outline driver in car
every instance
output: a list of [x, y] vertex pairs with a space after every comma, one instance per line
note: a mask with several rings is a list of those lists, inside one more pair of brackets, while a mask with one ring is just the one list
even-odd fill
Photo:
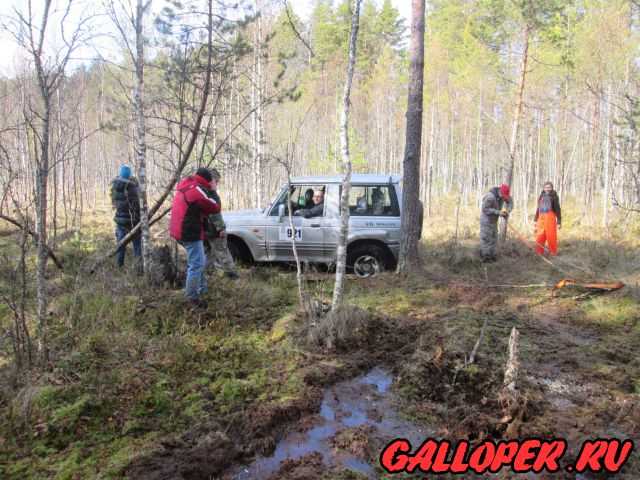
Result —
[[321, 190], [315, 190], [313, 197], [313, 206], [310, 208], [306, 208], [295, 211], [294, 215], [301, 216], [305, 218], [309, 218], [321, 216], [323, 215], [324, 207], [324, 192]]

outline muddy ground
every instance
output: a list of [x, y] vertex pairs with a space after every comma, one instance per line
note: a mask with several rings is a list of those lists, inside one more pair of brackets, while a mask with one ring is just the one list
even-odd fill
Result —
[[[188, 435], [163, 443], [156, 451], [132, 464], [126, 473], [132, 478], [156, 479], [177, 478], [271, 479], [390, 478], [379, 466], [380, 450], [394, 437], [418, 436], [477, 442], [484, 439], [563, 438], [569, 442], [565, 460], [573, 459], [584, 440], [600, 438], [638, 439], [640, 435], [640, 334], [637, 311], [612, 324], [597, 316], [599, 310], [588, 308], [588, 302], [607, 302], [595, 299], [578, 302], [571, 297], [551, 300], [548, 288], [493, 288], [487, 285], [505, 283], [496, 271], [484, 275], [489, 282], [469, 282], [466, 276], [437, 277], [426, 272], [403, 280], [386, 274], [359, 286], [365, 296], [376, 298], [349, 312], [342, 329], [298, 318], [288, 324], [286, 335], [308, 352], [308, 362], [297, 374], [306, 387], [305, 395], [277, 405], [268, 404], [242, 413], [226, 424], [203, 424]], [[505, 397], [503, 383], [509, 334], [514, 325], [521, 334], [519, 375], [515, 394]], [[342, 414], [348, 421], [339, 423], [340, 402], [355, 402], [370, 402], [359, 407], [365, 414], [356, 422], [353, 411]], [[378, 367], [388, 374], [388, 385], [382, 390], [361, 380]], [[640, 479], [637, 452], [615, 478]], [[609, 476], [592, 473], [578, 476], [566, 473], [544, 474], [538, 478], [597, 479]], [[256, 462], [267, 462], [274, 453], [280, 461], [265, 474], [255, 470]], [[469, 358], [485, 320], [487, 326], [473, 365], [469, 365]], [[315, 447], [295, 449], [296, 442], [305, 446], [317, 432], [327, 433]], [[494, 478], [536, 478], [503, 471]], [[338, 391], [352, 388], [354, 379], [359, 386], [346, 398]], [[612, 305], [630, 292], [611, 293]], [[330, 342], [325, 341], [331, 328], [338, 332]], [[287, 444], [292, 452], [289, 459], [282, 451]], [[448, 478], [442, 475], [422, 475], [426, 478]], [[384, 412], [394, 412], [385, 421]]]

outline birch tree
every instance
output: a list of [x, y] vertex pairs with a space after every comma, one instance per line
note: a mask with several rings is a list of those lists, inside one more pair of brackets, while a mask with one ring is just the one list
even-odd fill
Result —
[[347, 247], [349, 224], [349, 201], [351, 174], [352, 168], [349, 149], [349, 116], [351, 91], [356, 59], [356, 52], [361, 0], [353, 0], [351, 29], [346, 80], [343, 93], [340, 120], [340, 144], [342, 157], [343, 175], [342, 188], [340, 204], [340, 231], [338, 240], [336, 274], [333, 294], [332, 311], [336, 311], [342, 306], [346, 269]]
[[144, 273], [148, 276], [152, 267], [150, 226], [149, 221], [149, 213], [147, 193], [147, 174], [145, 128], [144, 101], [144, 38], [143, 23], [145, 13], [152, 1], [148, 0], [143, 4], [143, 0], [137, 0], [135, 22], [136, 54], [134, 59], [136, 74], [135, 112], [136, 122], [136, 145], [137, 169], [139, 181], [140, 213]]
[[[40, 364], [45, 367], [48, 363], [47, 340], [47, 314], [48, 300], [46, 274], [49, 251], [47, 243], [48, 235], [48, 227], [47, 216], [49, 204], [49, 191], [48, 184], [50, 172], [51, 129], [54, 98], [64, 78], [66, 69], [74, 51], [82, 45], [88, 43], [92, 36], [92, 32], [88, 25], [88, 12], [81, 12], [80, 19], [73, 29], [65, 30], [72, 8], [72, 0], [62, 3], [60, 10], [54, 6], [52, 0], [45, 0], [41, 8], [41, 12], [37, 12], [31, 0], [29, 0], [24, 11], [14, 8], [12, 17], [6, 27], [32, 62], [40, 102], [29, 102], [30, 117], [28, 122], [37, 146], [33, 151], [34, 155], [36, 196], [37, 264], [36, 289], [38, 304], [38, 337], [37, 346]], [[61, 21], [60, 32], [63, 46], [57, 48], [48, 44], [49, 24], [52, 18]]]
[[[135, 70], [135, 96], [133, 102], [133, 106], [135, 122], [135, 147], [136, 169], [139, 181], [140, 213], [140, 232], [142, 239], [143, 264], [145, 273], [148, 277], [151, 269], [151, 243], [148, 198], [148, 186], [146, 153], [147, 149], [146, 138], [146, 130], [144, 104], [144, 91], [145, 81], [144, 77], [145, 63], [144, 42], [145, 44], [144, 26], [145, 16], [151, 4], [151, 0], [136, 0], [135, 13], [130, 8], [127, 12], [127, 5], [122, 1], [109, 0], [105, 5], [113, 22], [120, 34]], [[132, 28], [135, 34], [134, 42], [129, 41], [128, 26]], [[126, 17], [128, 25], [122, 24], [121, 17]]]

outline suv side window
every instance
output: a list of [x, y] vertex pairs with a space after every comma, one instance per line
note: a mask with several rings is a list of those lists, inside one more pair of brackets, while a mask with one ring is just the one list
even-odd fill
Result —
[[396, 197], [395, 192], [389, 185], [369, 185], [365, 186], [359, 185], [351, 186], [350, 192], [349, 205], [350, 215], [355, 216], [399, 216], [399, 210]]
[[[326, 185], [291, 185], [291, 200], [293, 203], [294, 211], [301, 209], [307, 209], [314, 206], [313, 200], [314, 190], [321, 190], [326, 193]], [[279, 205], [284, 204], [286, 207], [288, 197], [286, 188], [282, 193], [269, 212], [269, 216], [278, 216], [278, 209]], [[288, 215], [288, 209], [285, 209], [287, 213]]]

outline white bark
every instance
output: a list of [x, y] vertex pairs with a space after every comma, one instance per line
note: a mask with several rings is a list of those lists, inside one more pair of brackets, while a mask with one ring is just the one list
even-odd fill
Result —
[[509, 392], [514, 392], [515, 390], [519, 369], [519, 358], [518, 358], [520, 339], [520, 335], [517, 329], [513, 327], [510, 335], [509, 344], [509, 350], [507, 362], [505, 369], [504, 382], [504, 389]]
[[[604, 156], [603, 177], [604, 190], [602, 198], [602, 227], [606, 227], [609, 221], [609, 192], [610, 182], [609, 167], [611, 151], [611, 106], [608, 106], [607, 111], [607, 121], [605, 139]], [[607, 100], [610, 101], [612, 88], [610, 83], [608, 87], [607, 96]]]
[[346, 272], [347, 244], [349, 221], [349, 200], [351, 173], [351, 163], [349, 149], [349, 135], [348, 126], [350, 102], [350, 96], [352, 84], [353, 74], [355, 68], [357, 37], [359, 26], [360, 4], [362, 0], [354, 0], [351, 29], [347, 75], [342, 102], [342, 109], [340, 117], [340, 142], [344, 175], [342, 185], [340, 208], [341, 220], [337, 251], [336, 277], [334, 286], [332, 307], [334, 311], [340, 308], [343, 302], [344, 285]]
[[143, 260], [145, 274], [149, 275], [152, 269], [151, 244], [149, 213], [147, 194], [147, 188], [148, 184], [147, 177], [144, 102], [144, 43], [143, 20], [146, 9], [149, 5], [150, 1], [143, 5], [143, 0], [137, 0], [136, 13], [136, 81], [135, 109], [136, 123], [136, 142], [137, 170], [139, 182], [140, 214]]
[[287, 199], [288, 203], [288, 219], [292, 234], [291, 241], [292, 239], [292, 248], [296, 266], [296, 278], [297, 282], [300, 307], [301, 311], [306, 313], [310, 311], [308, 299], [306, 295], [305, 281], [300, 260], [297, 249], [295, 230], [295, 225], [293, 221], [293, 212], [291, 206], [291, 185], [290, 164], [286, 164], [287, 178], [287, 189], [288, 195]]
[[43, 60], [43, 47], [49, 12], [51, 5], [51, 0], [46, 0], [38, 39], [31, 36], [31, 50], [36, 68], [38, 89], [43, 103], [43, 108], [41, 114], [42, 123], [39, 144], [39, 150], [36, 154], [36, 189], [37, 239], [37, 256], [38, 260], [36, 282], [36, 291], [38, 303], [38, 349], [41, 363], [44, 367], [48, 363], [47, 340], [47, 311], [48, 301], [46, 285], [47, 247], [47, 224], [48, 194], [49, 152], [51, 112], [51, 101], [54, 90], [53, 82]]
[[264, 167], [263, 163], [264, 155], [264, 145], [265, 141], [264, 134], [265, 127], [264, 116], [265, 81], [266, 59], [264, 58], [262, 29], [263, 25], [263, 20], [261, 15], [259, 15], [261, 6], [259, 0], [254, 0], [254, 15], [257, 15], [253, 33], [254, 50], [253, 55], [251, 93], [251, 106], [252, 110], [251, 119], [252, 155], [253, 175], [253, 209], [261, 208], [264, 197], [265, 186], [264, 185]]

